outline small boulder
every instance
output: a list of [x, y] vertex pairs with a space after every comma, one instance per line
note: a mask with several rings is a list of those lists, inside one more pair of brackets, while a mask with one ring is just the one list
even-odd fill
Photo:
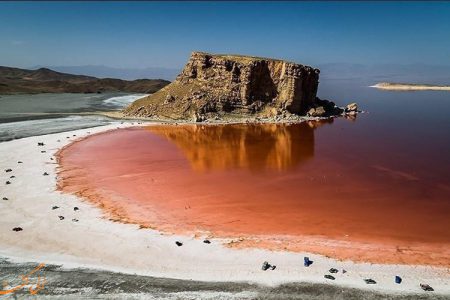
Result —
[[13, 170], [9, 168], [4, 170], [6, 171], [5, 172], [9, 173], [10, 172]]
[[43, 146], [46, 145], [42, 142], [38, 142], [38, 146]]
[[211, 240], [206, 239], [203, 241], [203, 243], [208, 244], [212, 243], [209, 241]]
[[64, 216], [58, 216], [60, 220], [64, 220], [65, 219]]
[[9, 200], [7, 197], [3, 197], [2, 200], [6, 201]]
[[19, 164], [20, 164], [24, 163], [21, 161], [16, 162]]
[[324, 278], [331, 280], [335, 280], [335, 277], [331, 275], [327, 274], [323, 276], [325, 277]]
[[71, 220], [73, 221], [71, 222], [78, 222], [79, 220], [75, 218]]
[[357, 112], [358, 108], [357, 103], [351, 103], [347, 105], [345, 109], [345, 112]]
[[328, 271], [331, 273], [338, 273], [338, 270], [334, 268], [332, 268]]
[[46, 151], [44, 150], [42, 150], [41, 153], [46, 153]]
[[395, 276], [395, 283], [400, 284], [402, 282], [402, 278], [399, 276]]
[[175, 244], [179, 247], [180, 247], [184, 244], [182, 242], [176, 241]]
[[48, 176], [49, 175], [46, 171], [45, 173], [44, 171], [43, 176]]
[[262, 270], [264, 271], [268, 270], [271, 266], [267, 261], [264, 261], [262, 265]]
[[326, 112], [323, 106], [318, 106], [320, 107], [312, 108], [308, 111], [307, 115], [311, 117], [322, 117], [326, 115]]
[[12, 179], [16, 177], [13, 175], [9, 177]]
[[24, 229], [20, 227], [14, 227], [12, 230], [16, 232], [22, 231]]
[[368, 278], [370, 279], [364, 279], [365, 283], [368, 284], [376, 284], [376, 281], [372, 279]]
[[431, 286], [427, 284], [422, 284], [421, 282], [420, 286], [422, 290], [427, 291], [434, 291], [434, 290]]
[[10, 181], [6, 181], [5, 184], [8, 185], [12, 183]]
[[58, 206], [54, 206], [53, 205], [52, 210], [58, 209], [60, 207]]
[[306, 267], [308, 267], [314, 262], [310, 260], [309, 257], [304, 257], [304, 266]]
[[78, 211], [80, 209], [78, 207], [74, 207], [73, 209], [74, 211]]

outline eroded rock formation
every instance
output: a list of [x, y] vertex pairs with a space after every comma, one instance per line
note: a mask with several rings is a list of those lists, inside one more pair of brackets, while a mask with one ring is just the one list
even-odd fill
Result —
[[[208, 118], [216, 118], [226, 114], [271, 116], [304, 115], [313, 107], [317, 107], [317, 93], [319, 78], [319, 70], [311, 67], [281, 60], [235, 55], [213, 55], [201, 52], [193, 52], [188, 62], [175, 81], [154, 94], [138, 100], [125, 109], [124, 114], [143, 117], [150, 117], [154, 116], [178, 119], [193, 119], [197, 121], [202, 121]], [[327, 113], [331, 114], [331, 110], [325, 109], [321, 116]], [[333, 102], [331, 109], [335, 107]]]

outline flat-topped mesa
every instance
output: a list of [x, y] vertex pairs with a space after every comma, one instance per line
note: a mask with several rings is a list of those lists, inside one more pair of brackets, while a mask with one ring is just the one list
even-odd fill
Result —
[[200, 52], [193, 52], [188, 62], [175, 81], [154, 94], [138, 100], [125, 109], [124, 114], [145, 117], [157, 116], [179, 119], [190, 119], [194, 116], [208, 119], [214, 115], [224, 115], [228, 113], [245, 115], [254, 114], [265, 116], [272, 116], [287, 113], [300, 115], [306, 113], [310, 107], [316, 106], [316, 97], [320, 70], [311, 67], [281, 60], [237, 55], [216, 55]]

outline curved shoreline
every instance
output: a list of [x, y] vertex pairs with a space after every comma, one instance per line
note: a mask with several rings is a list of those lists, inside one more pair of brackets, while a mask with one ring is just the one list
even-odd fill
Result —
[[[346, 261], [340, 261], [308, 253], [298, 253], [252, 249], [235, 250], [224, 247], [215, 239], [211, 245], [206, 245], [194, 238], [180, 235], [162, 235], [157, 231], [149, 229], [139, 230], [137, 226], [115, 223], [104, 218], [103, 212], [75, 196], [55, 192], [57, 167], [51, 159], [61, 147], [81, 137], [116, 128], [117, 124], [95, 128], [28, 138], [0, 143], [0, 152], [8, 154], [0, 158], [2, 168], [11, 167], [16, 178], [3, 191], [10, 200], [2, 204], [3, 217], [0, 223], [1, 255], [33, 261], [61, 264], [67, 267], [87, 267], [162, 277], [211, 281], [246, 281], [274, 285], [286, 282], [302, 282], [331, 283], [322, 277], [330, 267], [345, 268], [349, 272], [339, 277], [333, 284], [396, 293], [423, 293], [417, 284], [425, 282], [433, 286], [438, 294], [450, 294], [450, 290], [447, 284], [450, 279], [448, 268], [440, 268], [419, 266], [363, 264]], [[277, 265], [277, 270], [268, 272], [260, 271], [261, 264], [264, 259]], [[308, 255], [315, 262], [311, 268], [302, 267], [303, 255]], [[392, 281], [395, 274], [402, 274], [406, 280], [403, 285], [397, 285]], [[379, 283], [374, 286], [368, 286], [362, 281], [363, 277], [373, 277]], [[183, 247], [176, 247], [174, 241], [179, 239], [184, 242]], [[15, 232], [10, 229], [17, 226], [24, 228], [23, 232]], [[46, 145], [41, 148], [36, 145], [42, 140]], [[4, 180], [8, 174], [2, 172], [0, 179]], [[55, 210], [51, 209], [54, 204], [60, 207]], [[59, 220], [57, 215], [63, 215], [65, 219]], [[51, 176], [41, 176], [44, 171]], [[131, 125], [125, 124], [118, 127], [126, 127]], [[80, 211], [72, 210], [76, 206]], [[80, 222], [71, 222], [75, 218]], [[24, 164], [17, 164], [20, 159]]]

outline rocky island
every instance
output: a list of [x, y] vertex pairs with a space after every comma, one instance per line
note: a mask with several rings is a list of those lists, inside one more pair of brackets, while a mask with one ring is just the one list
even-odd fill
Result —
[[[344, 109], [337, 107], [333, 102], [320, 99], [316, 96], [319, 82], [319, 69], [283, 60], [237, 55], [215, 55], [202, 52], [193, 52], [189, 60], [182, 71], [173, 82], [152, 95], [137, 100], [124, 110], [125, 116], [144, 117], [154, 117], [181, 120], [192, 120], [196, 122], [226, 118], [252, 117], [259, 118], [269, 118], [274, 121], [287, 120], [298, 120], [301, 116], [320, 117], [328, 117], [342, 114]], [[356, 114], [357, 109], [356, 105], [352, 105], [348, 110]]]

